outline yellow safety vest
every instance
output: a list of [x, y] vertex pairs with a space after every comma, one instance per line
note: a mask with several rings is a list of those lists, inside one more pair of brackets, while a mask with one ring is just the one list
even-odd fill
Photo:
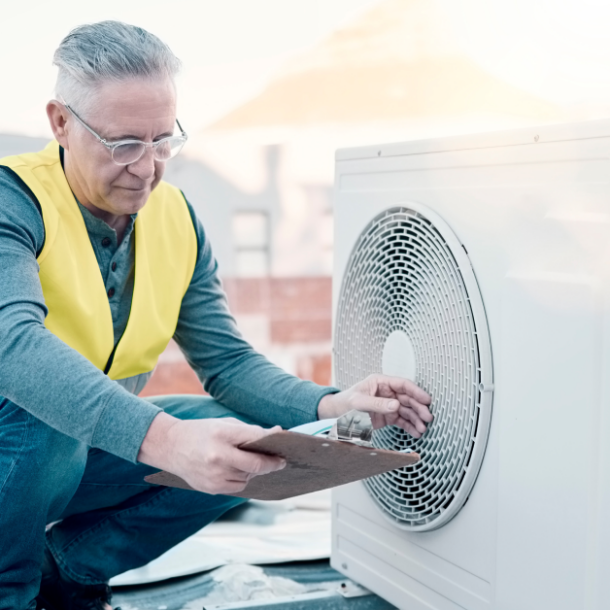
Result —
[[135, 224], [135, 278], [131, 310], [126, 328], [115, 350], [112, 316], [103, 280], [82, 215], [67, 181], [60, 161], [59, 144], [54, 140], [40, 153], [31, 153], [0, 159], [0, 164], [11, 168], [33, 192], [40, 204], [45, 230], [45, 244], [37, 259], [40, 267], [39, 276], [48, 313], [44, 323], [50, 331], [114, 379], [123, 379], [152, 371], [176, 328], [182, 300], [192, 278], [197, 254], [197, 238], [185, 199], [179, 189], [162, 182], [155, 188], [145, 206], [138, 214]]

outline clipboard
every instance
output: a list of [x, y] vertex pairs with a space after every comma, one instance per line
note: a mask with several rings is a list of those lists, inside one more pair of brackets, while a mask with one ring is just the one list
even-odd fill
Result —
[[[416, 452], [405, 453], [368, 447], [341, 440], [334, 440], [324, 436], [314, 436], [288, 431], [280, 431], [240, 446], [242, 450], [284, 457], [288, 463], [284, 469], [252, 478], [241, 492], [227, 495], [251, 499], [268, 500], [280, 500], [357, 481], [389, 471], [411, 465], [419, 461], [420, 457]], [[168, 472], [162, 471], [145, 477], [146, 482], [189, 490], [193, 489], [181, 478]]]

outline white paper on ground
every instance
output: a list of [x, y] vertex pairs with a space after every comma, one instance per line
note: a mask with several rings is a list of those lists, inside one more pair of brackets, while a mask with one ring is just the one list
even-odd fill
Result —
[[330, 521], [330, 489], [276, 502], [251, 501], [246, 505], [238, 520], [214, 522], [144, 567], [129, 571], [110, 580], [111, 586], [120, 586], [151, 583], [210, 570], [226, 564], [263, 564], [329, 558], [331, 544]]
[[[257, 566], [235, 564], [222, 567], [213, 572], [213, 577], [216, 584], [214, 588], [207, 596], [190, 601], [180, 610], [201, 610], [201, 608], [221, 607], [238, 602], [254, 603], [259, 608], [267, 607], [266, 601], [284, 599], [294, 602], [298, 595], [303, 601], [311, 599], [311, 593], [332, 592], [337, 591], [338, 587], [337, 581], [308, 583], [302, 584], [283, 577], [270, 576], [264, 573], [263, 569]], [[309, 601], [308, 607], [314, 607]]]

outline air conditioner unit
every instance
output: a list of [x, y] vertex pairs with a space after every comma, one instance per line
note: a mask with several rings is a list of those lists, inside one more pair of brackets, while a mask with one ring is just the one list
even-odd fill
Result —
[[418, 441], [396, 427], [375, 432], [375, 443], [381, 447], [416, 450], [423, 458], [417, 465], [334, 490], [332, 566], [400, 608], [407, 610], [582, 610], [610, 608], [610, 324], [608, 313], [610, 273], [610, 122], [594, 122], [474, 136], [348, 149], [337, 152], [335, 198], [334, 381], [342, 389], [376, 371], [409, 377], [433, 396], [434, 423]]

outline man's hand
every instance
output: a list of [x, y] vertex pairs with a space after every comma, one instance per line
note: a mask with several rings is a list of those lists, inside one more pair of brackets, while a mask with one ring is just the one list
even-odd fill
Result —
[[253, 476], [261, 475], [285, 468], [285, 459], [241, 450], [239, 446], [250, 441], [257, 440], [281, 429], [276, 427], [268, 431], [258, 426], [248, 425], [233, 418], [187, 420], [179, 420], [165, 413], [160, 413], [154, 419], [141, 447], [137, 461], [165, 470], [179, 476], [196, 490], [212, 494], [235, 493], [242, 491]]
[[414, 383], [403, 378], [374, 374], [346, 390], [336, 394], [330, 394], [323, 397], [318, 406], [318, 419], [336, 418], [351, 410], [365, 411], [369, 413], [374, 427], [379, 428], [389, 425], [396, 425], [410, 433], [414, 437], [419, 439], [426, 430], [426, 424], [432, 421], [433, 417], [428, 408], [432, 398]]

